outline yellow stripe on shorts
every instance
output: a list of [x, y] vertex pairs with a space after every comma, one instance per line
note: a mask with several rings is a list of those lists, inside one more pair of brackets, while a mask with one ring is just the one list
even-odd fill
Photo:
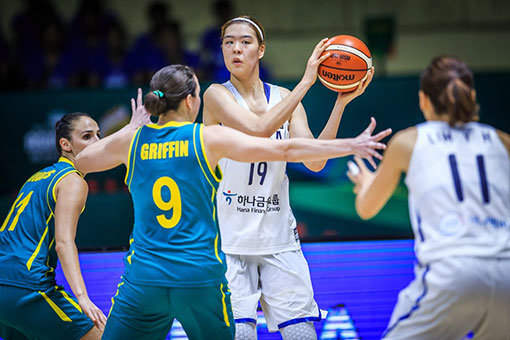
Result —
[[228, 328], [229, 326], [230, 328], [229, 316], [228, 318], [227, 308], [225, 300], [225, 294], [223, 291], [223, 284], [220, 285], [220, 290], [222, 294], [222, 298], [223, 312], [224, 320]]
[[83, 313], [83, 312], [80, 306], [71, 298], [69, 296], [65, 291], [61, 290], [60, 291], [60, 292], [64, 297], [66, 299], [76, 308], [81, 312], [79, 313]]
[[39, 295], [40, 293], [46, 301], [50, 306], [63, 321], [68, 322], [72, 322], [72, 321], [56, 304], [43, 292], [38, 291]]

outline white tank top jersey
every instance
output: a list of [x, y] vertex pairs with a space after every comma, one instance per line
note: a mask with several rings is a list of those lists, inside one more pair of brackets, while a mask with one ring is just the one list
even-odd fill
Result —
[[460, 128], [451, 128], [446, 122], [430, 121], [417, 125], [418, 133], [405, 181], [409, 190], [409, 210], [415, 238], [415, 249], [418, 261], [422, 264], [452, 256], [488, 257], [495, 258], [510, 258], [510, 161], [508, 152], [493, 127], [471, 121]]
[[[223, 158], [219, 163], [223, 173], [223, 179], [219, 185], [217, 196], [218, 218], [222, 241], [222, 249], [225, 253], [240, 255], [263, 255], [301, 249], [296, 227], [296, 222], [289, 203], [289, 182], [286, 173], [286, 162], [270, 162], [244, 163]], [[269, 109], [281, 101], [279, 88], [274, 85], [264, 84]], [[234, 96], [239, 104], [249, 110], [248, 106], [234, 85], [229, 81], [223, 84]], [[270, 139], [289, 139], [289, 122], [287, 121], [272, 135]]]

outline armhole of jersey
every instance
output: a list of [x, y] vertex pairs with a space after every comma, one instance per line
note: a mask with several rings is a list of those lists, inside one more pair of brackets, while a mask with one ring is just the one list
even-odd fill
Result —
[[207, 165], [207, 167], [210, 173], [213, 177], [215, 181], [219, 183], [221, 181], [222, 177], [222, 172], [220, 166], [217, 164], [215, 169], [213, 170], [210, 164], [205, 151], [205, 146], [203, 138], [203, 129], [204, 125], [200, 123], [200, 131], [199, 129], [200, 136], [200, 140], [202, 153], [204, 158]]
[[407, 186], [409, 187], [407, 180], [409, 174], [413, 175], [413, 171], [412, 169], [414, 166], [414, 160], [415, 156], [417, 153], [416, 151], [419, 146], [420, 138], [420, 125], [422, 124], [419, 124], [415, 126], [416, 130], [416, 139], [409, 161], [408, 169], [407, 170], [404, 181]]
[[[81, 176], [80, 172], [74, 168], [68, 167], [67, 168], [60, 170], [53, 178], [48, 187], [46, 195], [46, 199], [48, 207], [53, 215], [54, 216], [55, 214], [51, 206], [50, 202], [50, 198], [49, 194], [51, 188], [51, 198], [53, 199], [53, 203], [56, 204], [57, 199], [56, 198], [56, 193], [55, 191], [56, 187], [61, 180], [68, 175], [72, 173], [76, 173]], [[67, 172], [64, 171], [70, 170]], [[66, 173], [62, 174], [64, 172]]]
[[264, 91], [266, 98], [268, 105], [270, 101], [271, 91], [271, 85], [265, 82], [263, 82]]
[[211, 170], [207, 160], [206, 159], [203, 147], [202, 132], [203, 124], [197, 124], [195, 123], [193, 127], [193, 145], [194, 151], [197, 161], [204, 176], [213, 189], [216, 190], [217, 185], [212, 184], [221, 180], [221, 175], [219, 179]]
[[222, 172], [219, 165], [217, 165], [215, 169], [212, 169], [212, 168], [206, 154], [205, 150], [205, 146], [203, 138], [203, 129], [204, 125], [203, 124], [199, 124], [199, 128], [198, 132], [200, 141], [201, 151], [201, 155], [205, 161], [205, 162], [207, 166], [208, 174], [211, 175], [214, 180], [218, 183], [221, 181], [222, 177]]
[[136, 158], [136, 151], [138, 143], [139, 136], [141, 132], [142, 127], [141, 127], [139, 128], [138, 128], [133, 137], [131, 141], [128, 153], [128, 158], [126, 166], [126, 173], [124, 181], [128, 188], [129, 190], [134, 168], [134, 166]]

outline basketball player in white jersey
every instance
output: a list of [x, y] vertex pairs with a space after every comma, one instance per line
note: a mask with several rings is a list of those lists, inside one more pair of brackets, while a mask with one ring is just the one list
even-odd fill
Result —
[[385, 339], [460, 339], [472, 331], [475, 339], [510, 339], [510, 135], [478, 121], [476, 97], [472, 73], [464, 62], [454, 57], [442, 56], [434, 59], [422, 75], [419, 103], [426, 122], [399, 132], [390, 140], [382, 162], [375, 173], [368, 170], [360, 159], [356, 159], [359, 167], [359, 174], [350, 173], [351, 180], [356, 184], [356, 208], [361, 218], [368, 219], [378, 213], [394, 191], [403, 172], [407, 173], [405, 181], [409, 191], [409, 208], [415, 239], [415, 250], [418, 262], [415, 267], [415, 279], [399, 294], [398, 301], [384, 335]]
[[[218, 190], [218, 214], [223, 250], [226, 254], [228, 266], [227, 277], [232, 293], [233, 312], [236, 323], [236, 340], [256, 339], [257, 308], [259, 300], [270, 332], [280, 331], [284, 339], [317, 339], [313, 321], [321, 321], [325, 315], [316, 305], [307, 263], [301, 251], [295, 220], [289, 204], [289, 193], [285, 162], [270, 162], [242, 163], [224, 159], [220, 164], [225, 176]], [[269, 137], [273, 139], [284, 139], [297, 137], [314, 138], [308, 126], [305, 110], [300, 102], [308, 90], [316, 81], [318, 65], [329, 55], [320, 58], [321, 54], [328, 45], [327, 38], [318, 43], [308, 61], [304, 76], [292, 92], [284, 88], [265, 83], [259, 79], [259, 61], [265, 53], [265, 35], [262, 26], [254, 18], [243, 16], [227, 21], [222, 28], [222, 48], [225, 64], [232, 77], [225, 84], [212, 84], [204, 94], [204, 124], [209, 125], [222, 124], [254, 136]], [[326, 125], [318, 139], [335, 139], [345, 106], [356, 97], [362, 94], [372, 79], [373, 69], [367, 79], [352, 93], [339, 95]], [[327, 161], [303, 163], [311, 170], [320, 171]]]

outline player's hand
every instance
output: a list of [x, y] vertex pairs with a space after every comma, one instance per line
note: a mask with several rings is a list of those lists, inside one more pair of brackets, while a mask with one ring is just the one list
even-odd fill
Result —
[[317, 74], [319, 65], [330, 56], [329, 52], [321, 57], [321, 55], [328, 46], [330, 45], [329, 38], [325, 38], [318, 42], [318, 43], [315, 47], [311, 55], [308, 60], [306, 68], [302, 80], [309, 86], [313, 85], [317, 78]]
[[106, 323], [106, 317], [102, 311], [87, 297], [78, 298], [78, 303], [82, 310], [93, 322], [96, 327], [101, 331], [103, 331]]
[[150, 114], [146, 110], [143, 104], [142, 97], [142, 92], [141, 88], [138, 88], [138, 92], [136, 102], [133, 98], [131, 99], [132, 115], [129, 125], [133, 127], [133, 128], [137, 128], [147, 124], [151, 123]]
[[348, 167], [349, 169], [347, 173], [348, 177], [354, 185], [353, 192], [358, 193], [361, 187], [367, 183], [371, 182], [374, 176], [373, 172], [369, 170], [366, 166], [364, 162], [361, 158], [355, 156], [354, 159], [356, 163], [352, 162], [353, 161], [348, 161]]
[[392, 133], [392, 129], [387, 129], [377, 134], [372, 136], [372, 134], [376, 126], [376, 120], [371, 116], [371, 121], [368, 127], [358, 136], [354, 140], [354, 146], [353, 155], [367, 159], [370, 164], [374, 169], [377, 167], [373, 157], [382, 160], [382, 155], [375, 150], [380, 149], [384, 150], [387, 146], [385, 144], [378, 142], [385, 137]]
[[359, 85], [358, 86], [355, 90], [350, 92], [344, 93], [339, 92], [338, 94], [337, 101], [340, 101], [344, 106], [346, 105], [354, 99], [364, 93], [366, 89], [372, 80], [374, 75], [375, 70], [373, 66], [368, 72], [367, 78], [363, 81], [360, 81]]

